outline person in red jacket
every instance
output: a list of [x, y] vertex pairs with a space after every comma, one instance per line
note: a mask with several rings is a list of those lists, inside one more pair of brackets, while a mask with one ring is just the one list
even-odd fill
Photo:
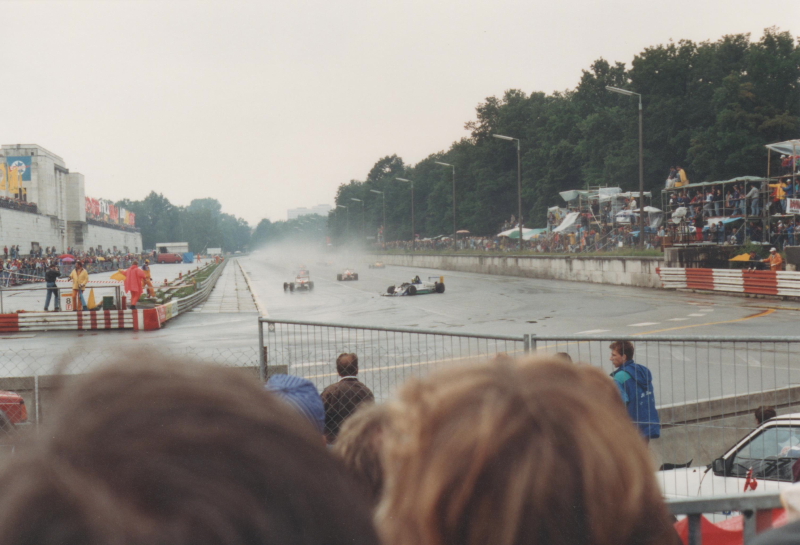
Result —
[[138, 261], [134, 261], [131, 266], [126, 270], [119, 270], [125, 277], [124, 286], [126, 291], [130, 292], [131, 296], [131, 309], [135, 309], [143, 290], [143, 284], [148, 281], [146, 272], [138, 267]]

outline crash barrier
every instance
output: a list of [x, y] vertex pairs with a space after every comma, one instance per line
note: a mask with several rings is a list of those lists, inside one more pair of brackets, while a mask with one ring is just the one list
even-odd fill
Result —
[[223, 260], [210, 276], [198, 283], [196, 291], [187, 297], [179, 298], [150, 309], [122, 310], [104, 310], [72, 312], [20, 312], [8, 314], [0, 314], [0, 332], [7, 333], [61, 330], [99, 330], [124, 329], [137, 331], [159, 329], [169, 320], [205, 302], [227, 263]]
[[658, 272], [661, 278], [663, 287], [667, 289], [693, 289], [711, 291], [767, 295], [800, 297], [800, 271], [764, 271], [688, 268], [659, 268]]
[[[800, 337], [709, 337], [649, 336], [614, 337], [598, 335], [562, 336], [498, 336], [449, 333], [438, 331], [279, 320], [262, 317], [259, 321], [261, 373], [265, 376], [274, 365], [287, 369], [288, 373], [308, 378], [321, 390], [339, 380], [334, 362], [340, 353], [355, 352], [359, 359], [359, 379], [371, 389], [377, 401], [386, 399], [409, 378], [424, 376], [437, 369], [503, 353], [513, 356], [566, 354], [574, 361], [599, 367], [609, 374], [612, 370], [609, 345], [615, 340], [628, 340], [634, 343], [636, 362], [647, 367], [652, 374], [653, 390], [662, 426], [660, 438], [652, 441], [650, 447], [659, 466], [664, 464], [677, 469], [688, 464], [692, 471], [667, 471], [660, 476], [663, 487], [671, 494], [694, 495], [700, 490], [700, 481], [707, 476], [703, 491], [721, 493], [741, 491], [745, 478], [731, 480], [712, 478], [705, 466], [720, 457], [756, 427], [753, 411], [760, 406], [773, 407], [782, 415], [800, 408]], [[789, 484], [785, 460], [776, 466], [755, 468], [754, 479]], [[787, 438], [772, 436], [762, 441], [763, 448], [779, 458]], [[799, 415], [797, 439], [800, 445], [800, 419]]]
[[[740, 544], [747, 545], [758, 534], [786, 523], [787, 519], [778, 493], [765, 493], [752, 492], [741, 494], [715, 497], [667, 500], [667, 507], [674, 516], [686, 515], [684, 519], [675, 524], [675, 528], [683, 543], [689, 545], [729, 545]], [[715, 524], [703, 516], [718, 513], [733, 513], [741, 513], [729, 520]]]

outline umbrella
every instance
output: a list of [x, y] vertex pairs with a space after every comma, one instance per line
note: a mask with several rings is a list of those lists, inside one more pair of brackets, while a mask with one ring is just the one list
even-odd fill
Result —
[[470, 234], [470, 231], [466, 230], [460, 230], [456, 231], [456, 234]]
[[73, 257], [69, 256], [63, 256], [59, 259], [63, 262], [74, 262], [75, 260]]
[[58, 258], [61, 259], [69, 258], [73, 260], [76, 258], [73, 255], [69, 254], [63, 254]]

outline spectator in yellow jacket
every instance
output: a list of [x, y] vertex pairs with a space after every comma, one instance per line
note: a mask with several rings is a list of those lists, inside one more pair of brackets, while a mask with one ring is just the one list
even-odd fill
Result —
[[72, 291], [72, 296], [75, 308], [75, 310], [81, 310], [84, 308], [89, 309], [83, 295], [83, 291], [88, 283], [89, 279], [88, 272], [84, 269], [81, 261], [76, 261], [75, 266], [69, 277], [73, 282]]
[[686, 173], [682, 166], [678, 165], [677, 167], [677, 174], [679, 179], [675, 186], [676, 187], [682, 187], [688, 185], [690, 182]]

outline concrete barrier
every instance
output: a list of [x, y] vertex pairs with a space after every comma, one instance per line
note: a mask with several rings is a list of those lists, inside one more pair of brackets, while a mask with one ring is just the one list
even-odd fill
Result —
[[375, 256], [376, 260], [382, 261], [386, 264], [419, 268], [427, 268], [465, 272], [572, 281], [655, 288], [661, 288], [661, 280], [658, 274], [658, 268], [663, 266], [663, 260], [656, 257], [602, 257], [580, 256], [537, 256], [491, 255], [425, 254], [388, 254]]

